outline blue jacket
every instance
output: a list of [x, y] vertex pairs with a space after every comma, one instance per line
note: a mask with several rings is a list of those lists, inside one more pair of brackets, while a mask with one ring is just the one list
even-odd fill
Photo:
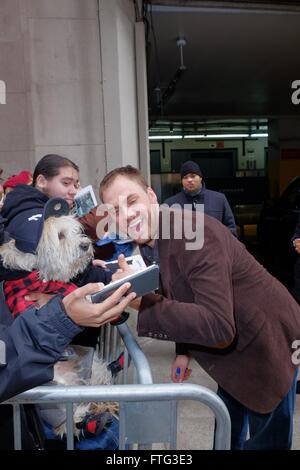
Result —
[[0, 286], [0, 328], [1, 352], [4, 348], [6, 352], [5, 364], [0, 364], [0, 401], [4, 401], [10, 397], [39, 385], [43, 384], [53, 379], [53, 367], [63, 351], [75, 336], [83, 330], [70, 319], [65, 312], [62, 302], [58, 296], [54, 297], [49, 303], [40, 309], [30, 308], [11, 323], [11, 315], [6, 305], [1, 283]]
[[225, 195], [222, 193], [210, 190], [203, 186], [201, 192], [195, 196], [191, 196], [183, 190], [179, 193], [165, 200], [164, 203], [171, 207], [174, 204], [178, 204], [183, 207], [187, 204], [192, 205], [192, 210], [196, 210], [196, 204], [204, 204], [204, 213], [215, 218], [227, 226], [234, 235], [237, 236], [236, 224], [235, 223], [234, 216]]

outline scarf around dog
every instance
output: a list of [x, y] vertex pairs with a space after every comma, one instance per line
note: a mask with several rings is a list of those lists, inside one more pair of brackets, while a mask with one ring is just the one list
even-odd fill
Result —
[[36, 304], [34, 301], [25, 300], [24, 297], [30, 293], [36, 292], [48, 294], [60, 294], [64, 296], [74, 291], [77, 287], [75, 284], [58, 281], [43, 281], [39, 279], [39, 275], [37, 271], [33, 271], [28, 275], [20, 279], [8, 281], [4, 281], [4, 291], [7, 304], [14, 318], [31, 306]]

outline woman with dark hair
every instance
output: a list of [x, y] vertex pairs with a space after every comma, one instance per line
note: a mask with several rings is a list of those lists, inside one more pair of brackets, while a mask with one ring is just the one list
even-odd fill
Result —
[[50, 154], [43, 157], [37, 164], [34, 170], [32, 185], [19, 184], [12, 192], [7, 194], [1, 213], [2, 217], [7, 219], [7, 224], [17, 215], [25, 210], [33, 208], [42, 208], [50, 197], [60, 197], [66, 200], [71, 208], [74, 203], [74, 199], [80, 185], [79, 180], [79, 169], [77, 165], [68, 158], [53, 154]]
[[67, 158], [54, 154], [48, 154], [41, 159], [36, 166], [33, 175], [33, 180], [32, 185], [37, 189], [49, 197], [62, 197], [67, 201], [70, 207], [73, 205], [75, 196], [80, 186], [79, 179], [79, 167], [73, 162]]
[[[66, 200], [71, 208], [74, 203], [74, 198], [80, 185], [79, 180], [79, 169], [77, 165], [67, 158], [58, 155], [50, 154], [43, 157], [37, 164], [33, 174], [33, 180], [32, 185], [19, 185], [11, 192], [7, 194], [1, 213], [1, 215], [6, 221], [6, 226], [19, 214], [30, 209], [43, 209], [49, 198], [56, 197], [60, 197]], [[105, 285], [111, 281], [111, 273], [103, 268], [101, 261], [94, 261], [94, 265], [91, 263], [85, 271], [71, 281], [79, 287], [91, 282], [103, 282]], [[8, 277], [11, 279], [19, 279], [24, 277], [30, 273], [24, 272], [7, 272], [8, 270], [4, 268], [0, 259], [0, 282]], [[83, 333], [80, 340], [82, 345], [94, 345], [96, 340], [95, 334], [91, 335], [87, 334], [87, 342]], [[30, 300], [36, 300], [33, 293]]]

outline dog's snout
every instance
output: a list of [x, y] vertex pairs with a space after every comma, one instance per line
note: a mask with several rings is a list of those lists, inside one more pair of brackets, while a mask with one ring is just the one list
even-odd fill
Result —
[[81, 243], [80, 244], [80, 249], [83, 251], [88, 251], [89, 247], [90, 247], [90, 243], [88, 242], [83, 242]]

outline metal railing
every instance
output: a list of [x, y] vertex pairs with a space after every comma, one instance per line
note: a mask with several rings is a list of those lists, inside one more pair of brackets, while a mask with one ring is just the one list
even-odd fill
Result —
[[[231, 427], [229, 413], [223, 401], [212, 391], [199, 385], [189, 384], [132, 384], [130, 385], [68, 386], [42, 386], [25, 392], [5, 402], [13, 404], [16, 412], [20, 404], [39, 403], [65, 403], [67, 408], [67, 435], [72, 437], [72, 443], [67, 442], [69, 449], [72, 449], [73, 439], [73, 403], [78, 402], [101, 401], [134, 402], [134, 403], [153, 402], [170, 402], [182, 400], [196, 400], [206, 405], [213, 411], [216, 420], [215, 447], [216, 450], [226, 450], [230, 449], [230, 445]], [[20, 414], [17, 412], [15, 416], [15, 425], [20, 431]], [[151, 426], [147, 416], [145, 415], [141, 426]], [[21, 449], [20, 435], [16, 437], [16, 448]], [[156, 433], [154, 428], [153, 433], [153, 442], [155, 442]], [[135, 423], [135, 427], [138, 427], [138, 423]], [[155, 419], [155, 412], [152, 417]]]
[[[124, 344], [124, 364], [122, 380], [122, 384], [104, 385], [74, 385], [70, 386], [44, 385], [25, 392], [6, 401], [5, 404], [13, 404], [14, 438], [14, 445], [16, 450], [21, 449], [21, 418], [20, 405], [25, 404], [65, 404], [66, 410], [67, 450], [74, 450], [73, 421], [73, 403], [111, 401], [120, 403], [119, 419], [119, 449], [128, 449], [136, 443], [139, 449], [151, 449], [152, 444], [158, 442], [168, 442], [171, 450], [177, 448], [177, 403], [181, 400], [195, 400], [206, 405], [213, 411], [216, 420], [215, 443], [215, 449], [230, 449], [231, 426], [230, 419], [227, 409], [222, 400], [212, 391], [202, 386], [190, 384], [153, 384], [151, 369], [148, 361], [126, 323], [114, 327], [108, 324], [101, 328], [98, 349], [99, 357], [109, 362], [118, 357], [121, 351], [121, 340]], [[132, 360], [134, 373], [132, 383], [128, 384], [128, 371], [129, 359]]]

